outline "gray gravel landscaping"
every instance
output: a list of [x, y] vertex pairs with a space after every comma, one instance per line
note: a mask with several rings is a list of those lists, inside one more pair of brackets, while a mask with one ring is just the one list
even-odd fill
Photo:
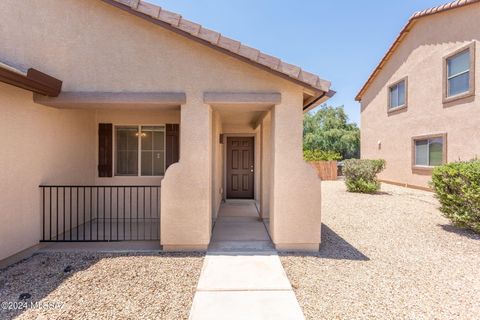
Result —
[[480, 319], [480, 236], [453, 226], [438, 210], [438, 204], [432, 193], [383, 184], [380, 194], [372, 195], [346, 193], [343, 181], [322, 182], [323, 209], [322, 213], [323, 229], [321, 251], [316, 255], [284, 254], [280, 257], [307, 319]]
[[[0, 302], [4, 303], [0, 309], [0, 319], [177, 319], [187, 319], [203, 262], [203, 254], [196, 253], [124, 254], [89, 253], [45, 253], [36, 255], [22, 262], [0, 271]], [[17, 309], [26, 305], [31, 306], [27, 309]]]

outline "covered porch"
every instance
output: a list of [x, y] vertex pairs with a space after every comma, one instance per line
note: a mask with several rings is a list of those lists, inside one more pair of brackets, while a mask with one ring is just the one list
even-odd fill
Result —
[[41, 242], [100, 242], [123, 241], [160, 241], [160, 212], [161, 182], [168, 167], [179, 159], [179, 136], [180, 106], [185, 100], [185, 94], [177, 93], [153, 93], [65, 92], [54, 98], [37, 95], [33, 96], [35, 103], [53, 107], [53, 112], [75, 114], [79, 120], [73, 126], [77, 133], [75, 137], [66, 137], [61, 149], [67, 149], [78, 144], [79, 139], [83, 141], [83, 151], [88, 160], [75, 164], [61, 163], [61, 167], [69, 167], [74, 170], [83, 172], [82, 179], [72, 178], [67, 175], [57, 174], [43, 180], [40, 186]]
[[[320, 182], [313, 170], [302, 158], [303, 109], [295, 107], [303, 104], [301, 92], [204, 92], [201, 99], [181, 106], [181, 148], [180, 161], [169, 168], [162, 183], [161, 223], [161, 240], [164, 250], [170, 251], [183, 250], [205, 250], [219, 238], [215, 228], [231, 220], [258, 219], [258, 223], [245, 224], [233, 234], [239, 232], [246, 236], [260, 226], [268, 233], [265, 245], [280, 250], [298, 250], [317, 251], [320, 243]], [[234, 206], [242, 203], [243, 212], [237, 217], [225, 217], [225, 211], [235, 211]], [[256, 217], [248, 217], [254, 207]]]
[[[42, 241], [128, 241], [159, 240], [164, 250], [205, 250], [215, 237], [214, 226], [235, 217], [221, 217], [220, 213], [234, 206], [235, 201], [246, 201], [251, 205], [247, 212], [254, 207], [269, 237], [264, 244], [280, 250], [317, 250], [320, 242], [320, 183], [311, 167], [303, 161], [301, 148], [303, 109], [295, 107], [302, 104], [302, 94], [283, 92], [204, 92], [186, 99], [186, 93], [65, 93], [55, 98], [34, 95], [34, 102], [59, 109], [67, 109], [87, 115], [81, 133], [89, 141], [86, 145], [92, 161], [87, 169], [92, 174], [80, 183], [59, 177], [41, 184]], [[244, 224], [252, 228], [241, 231], [248, 235], [259, 224]]]

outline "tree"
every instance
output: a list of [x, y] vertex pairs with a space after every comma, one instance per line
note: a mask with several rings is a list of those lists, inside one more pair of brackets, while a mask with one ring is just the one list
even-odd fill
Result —
[[336, 107], [323, 105], [315, 114], [306, 113], [304, 119], [304, 130], [303, 134], [304, 140], [304, 150], [311, 150], [334, 151], [340, 153], [343, 159], [358, 158], [360, 151], [360, 131], [356, 124], [348, 122], [348, 117], [344, 110], [344, 106]]

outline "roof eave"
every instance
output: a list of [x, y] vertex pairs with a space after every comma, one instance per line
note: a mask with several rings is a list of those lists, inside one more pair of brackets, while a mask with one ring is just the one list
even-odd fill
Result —
[[444, 12], [463, 7], [476, 3], [480, 2], [480, 0], [458, 0], [448, 3], [432, 8], [417, 12], [412, 15], [407, 23], [395, 40], [387, 52], [381, 60], [368, 79], [362, 87], [357, 95], [356, 94], [355, 100], [359, 102], [361, 101], [366, 91], [370, 85], [375, 79], [378, 74], [382, 70], [383, 66], [387, 63], [391, 55], [393, 55], [396, 49], [402, 41], [408, 34], [413, 27], [416, 21], [422, 18]]
[[[314, 92], [315, 94], [319, 95], [330, 90], [331, 83], [328, 81], [315, 76], [318, 79], [315, 82], [316, 86], [309, 84], [307, 80], [303, 81], [300, 79], [290, 76], [286, 73], [280, 71], [263, 64], [250, 59], [242, 55], [226, 49], [220, 46], [215, 45], [208, 41], [183, 30], [166, 22], [153, 17], [147, 14], [134, 9], [132, 7], [120, 2], [116, 0], [101, 0], [104, 2], [143, 19], [160, 26], [168, 30], [183, 36], [191, 40], [195, 41], [213, 49], [228, 55], [239, 60], [252, 65], [277, 76], [294, 83]], [[301, 78], [314, 76], [298, 68], [298, 77]], [[279, 64], [283, 63], [281, 60]]]
[[0, 64], [0, 81], [32, 92], [51, 97], [57, 97], [61, 91], [62, 81], [32, 68], [28, 69], [26, 73], [3, 64]]
[[303, 112], [305, 113], [311, 110], [321, 104], [325, 102], [336, 94], [336, 92], [332, 90], [327, 91], [329, 92], [323, 92], [320, 94], [316, 96], [311, 100], [304, 104], [303, 108]]
[[383, 68], [393, 54], [396, 49], [400, 44], [401, 42], [411, 30], [414, 24], [418, 18], [411, 18], [402, 30], [379, 63], [367, 80], [358, 93], [355, 98], [356, 101], [360, 102], [363, 96], [370, 85], [375, 79], [378, 74], [383, 70]]

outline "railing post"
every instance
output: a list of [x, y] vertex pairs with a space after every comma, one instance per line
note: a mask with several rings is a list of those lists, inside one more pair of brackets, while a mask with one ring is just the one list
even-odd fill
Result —
[[89, 239], [92, 240], [93, 240], [92, 234], [93, 216], [92, 217], [93, 212], [93, 208], [92, 201], [93, 201], [92, 196], [93, 194], [92, 189], [94, 188], [90, 187], [90, 232]]
[[70, 213], [69, 211], [70, 217], [69, 222], [70, 226], [69, 233], [70, 237], [69, 237], [71, 242], [72, 238], [72, 187], [69, 187], [69, 192], [70, 196], [69, 200], [70, 206]]
[[45, 238], [45, 187], [42, 187], [42, 239], [43, 241], [47, 240]]
[[49, 240], [52, 240], [52, 206], [52, 187], [50, 187], [49, 190]]
[[59, 204], [58, 199], [58, 187], [56, 187], [56, 235], [55, 237], [58, 241], [59, 236], [59, 232], [58, 225], [59, 221], [58, 212], [58, 202]]
[[65, 187], [63, 187], [63, 236], [63, 240], [65, 240], [65, 231], [66, 233], [65, 227], [66, 213], [65, 215], [66, 204], [65, 191]]
[[132, 240], [132, 187], [130, 187], [129, 190], [129, 204], [130, 208], [129, 213], [129, 227], [130, 231], [129, 236], [129, 240]]

